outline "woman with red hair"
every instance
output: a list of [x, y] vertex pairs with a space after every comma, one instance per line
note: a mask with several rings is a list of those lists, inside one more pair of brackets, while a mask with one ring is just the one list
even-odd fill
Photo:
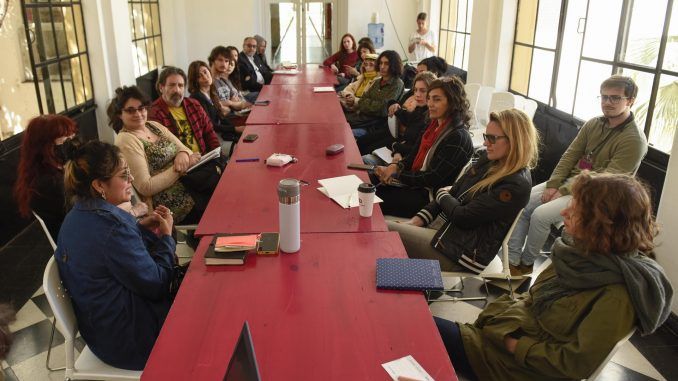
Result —
[[25, 131], [21, 148], [17, 179], [14, 189], [15, 196], [21, 216], [26, 217], [33, 211], [43, 219], [50, 233], [55, 240], [62, 222], [68, 210], [65, 203], [63, 178], [64, 174], [63, 167], [66, 161], [64, 148], [70, 145], [70, 141], [77, 131], [77, 127], [74, 121], [67, 117], [60, 115], [44, 115], [33, 118], [29, 123]]
[[341, 37], [341, 47], [340, 51], [327, 58], [323, 63], [323, 66], [327, 66], [332, 69], [333, 73], [337, 74], [339, 85], [335, 86], [338, 91], [343, 89], [346, 85], [352, 81], [353, 77], [351, 73], [359, 58], [357, 50], [357, 46], [354, 38], [349, 32]]

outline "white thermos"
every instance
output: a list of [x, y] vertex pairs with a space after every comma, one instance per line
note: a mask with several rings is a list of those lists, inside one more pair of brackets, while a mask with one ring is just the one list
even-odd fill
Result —
[[279, 209], [279, 245], [282, 252], [291, 253], [297, 252], [300, 248], [300, 182], [296, 179], [288, 179], [281, 179], [278, 185]]

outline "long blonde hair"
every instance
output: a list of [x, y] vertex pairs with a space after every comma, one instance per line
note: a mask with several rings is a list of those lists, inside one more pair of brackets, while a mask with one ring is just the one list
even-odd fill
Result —
[[470, 194], [474, 194], [482, 190], [489, 190], [496, 183], [505, 177], [526, 168], [530, 169], [536, 166], [538, 158], [538, 134], [530, 118], [522, 111], [515, 109], [509, 109], [490, 113], [490, 121], [498, 124], [504, 134], [507, 136], [510, 146], [505, 160], [500, 161], [496, 161], [488, 171], [484, 178], [472, 186], [469, 190]]

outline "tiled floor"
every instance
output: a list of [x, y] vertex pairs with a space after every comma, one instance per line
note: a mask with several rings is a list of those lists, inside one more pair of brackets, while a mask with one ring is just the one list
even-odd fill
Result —
[[[52, 313], [41, 288], [42, 274], [51, 250], [39, 227], [35, 223], [25, 231], [11, 244], [0, 250], [0, 301], [11, 301], [21, 306], [17, 315], [17, 321], [9, 327], [15, 334], [15, 339], [12, 349], [1, 365], [7, 381], [63, 380], [64, 371], [48, 372], [45, 367], [45, 362], [51, 329], [51, 321]], [[613, 381], [678, 380], [678, 336], [664, 326], [656, 333], [647, 337], [641, 337], [637, 334], [618, 352], [606, 367], [598, 381]], [[465, 302], [436, 302], [429, 305], [433, 315], [460, 322], [473, 322], [485, 304], [481, 301]], [[51, 362], [52, 367], [64, 366], [65, 360], [64, 340], [57, 330], [54, 338]], [[480, 294], [481, 282], [474, 279], [465, 281], [465, 291], [460, 296], [475, 296]], [[490, 285], [490, 301], [501, 295], [505, 291]], [[84, 348], [84, 341], [79, 338], [76, 342], [76, 352]], [[520, 289], [525, 289], [530, 285], [526, 281]], [[455, 283], [454, 278], [445, 281]]]

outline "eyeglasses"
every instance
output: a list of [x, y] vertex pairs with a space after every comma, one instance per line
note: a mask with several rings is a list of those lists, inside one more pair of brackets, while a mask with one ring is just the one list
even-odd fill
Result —
[[123, 169], [123, 173], [119, 175], [116, 175], [127, 182], [131, 182], [132, 177], [131, 174], [129, 167], [124, 167]]
[[495, 144], [497, 140], [503, 138], [508, 140], [508, 137], [504, 135], [496, 135], [486, 134], [482, 133], [484, 140], [490, 143], [491, 144]]
[[247, 44], [244, 46], [251, 48], [255, 48], [258, 46], [255, 44]]
[[370, 66], [374, 67], [375, 65], [375, 63], [374, 62], [366, 61], [361, 64], [364, 66]]
[[137, 108], [131, 107], [129, 107], [121, 110], [125, 113], [131, 115], [135, 114], [137, 112], [143, 113], [147, 111], [148, 110], [148, 106], [141, 106]]
[[608, 101], [613, 104], [618, 104], [621, 100], [625, 99], [629, 99], [629, 97], [624, 97], [617, 95], [601, 95], [597, 97], [601, 102], [608, 102]]

